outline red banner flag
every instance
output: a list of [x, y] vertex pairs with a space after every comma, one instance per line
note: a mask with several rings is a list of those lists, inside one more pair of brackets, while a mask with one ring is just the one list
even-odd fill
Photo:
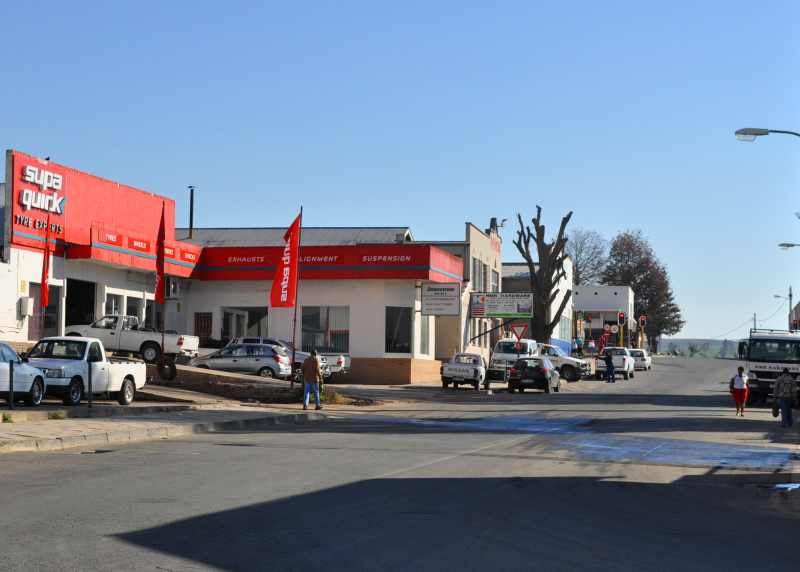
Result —
[[50, 216], [48, 212], [47, 221], [47, 226], [45, 236], [45, 246], [43, 256], [42, 271], [40, 283], [41, 284], [40, 295], [40, 305], [42, 313], [44, 313], [45, 309], [49, 304], [49, 284], [50, 262]]
[[298, 277], [298, 270], [299, 248], [302, 217], [302, 213], [300, 213], [284, 235], [285, 244], [283, 253], [278, 262], [271, 290], [270, 302], [272, 307], [294, 307], [296, 303], [296, 297]]
[[156, 244], [157, 255], [156, 262], [155, 297], [156, 304], [164, 304], [165, 296], [165, 206], [162, 201], [162, 209]]

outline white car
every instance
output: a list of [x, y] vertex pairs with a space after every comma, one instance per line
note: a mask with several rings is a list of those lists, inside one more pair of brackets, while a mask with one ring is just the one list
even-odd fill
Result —
[[585, 360], [569, 356], [559, 347], [547, 344], [539, 344], [539, 355], [548, 358], [557, 369], [561, 378], [571, 381], [577, 381], [583, 376], [589, 374], [590, 370], [589, 363]]
[[635, 377], [635, 364], [634, 359], [631, 355], [629, 349], [624, 347], [605, 347], [602, 354], [598, 355], [596, 359], [596, 373], [597, 379], [602, 379], [606, 374], [606, 367], [604, 359], [605, 355], [610, 353], [614, 364], [615, 376], [620, 373], [625, 380]]
[[199, 337], [165, 332], [163, 336], [163, 348], [162, 346], [162, 333], [142, 327], [136, 316], [128, 316], [108, 315], [88, 325], [68, 326], [67, 331], [67, 336], [91, 337], [99, 339], [108, 352], [127, 352], [139, 354], [148, 363], [156, 363], [162, 354], [171, 356], [184, 355], [192, 357], [197, 356], [199, 345]]
[[652, 358], [645, 349], [631, 349], [630, 352], [631, 355], [634, 359], [634, 364], [635, 370], [639, 370], [646, 371], [652, 369]]
[[442, 384], [443, 389], [452, 384], [453, 389], [457, 389], [459, 384], [467, 384], [472, 385], [475, 390], [479, 390], [480, 386], [485, 381], [487, 368], [485, 361], [480, 354], [470, 353], [457, 353], [450, 361], [442, 366], [440, 371]]
[[47, 388], [45, 377], [42, 371], [23, 362], [15, 351], [8, 344], [0, 343], [0, 395], [8, 402], [10, 390], [10, 363], [14, 363], [14, 391], [15, 399], [22, 397], [28, 406], [40, 406]]
[[146, 366], [142, 363], [110, 361], [100, 340], [95, 338], [73, 337], [51, 337], [40, 340], [31, 350], [26, 358], [30, 364], [43, 372], [47, 381], [47, 393], [62, 396], [66, 405], [78, 405], [91, 388], [92, 394], [110, 393], [115, 396], [121, 405], [129, 405], [134, 399], [137, 390], [142, 388], [146, 382]]
[[539, 350], [539, 346], [535, 340], [529, 339], [522, 339], [518, 341], [512, 338], [506, 338], [497, 341], [491, 355], [489, 366], [484, 383], [484, 388], [488, 390], [491, 382], [507, 382], [507, 374], [511, 367], [515, 364], [518, 359], [528, 357], [537, 357]]

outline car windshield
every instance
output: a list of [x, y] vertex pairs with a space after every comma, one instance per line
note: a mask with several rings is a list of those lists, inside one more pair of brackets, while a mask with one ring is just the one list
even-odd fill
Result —
[[87, 343], [83, 341], [67, 340], [42, 340], [36, 344], [28, 354], [30, 358], [44, 358], [57, 359], [82, 360], [84, 355]]
[[522, 360], [518, 360], [515, 365], [516, 369], [527, 368], [531, 368], [542, 367], [544, 364], [543, 360], [539, 359], [526, 359]]
[[630, 352], [632, 356], [637, 357], [644, 357], [644, 352], [640, 350], [633, 350]]
[[626, 355], [626, 351], [623, 349], [618, 348], [616, 349], [609, 349], [605, 352], [614, 356]]
[[480, 359], [478, 356], [474, 356], [466, 354], [459, 354], [454, 357], [453, 362], [457, 364], [476, 365], [480, 365]]
[[751, 361], [774, 362], [800, 362], [800, 340], [796, 341], [792, 340], [769, 340], [755, 339], [750, 341], [748, 359]]
[[497, 343], [494, 349], [494, 353], [512, 354], [521, 353], [526, 353], [527, 349], [527, 342], [522, 342], [518, 351], [517, 346], [517, 342], [511, 341], [502, 341]]

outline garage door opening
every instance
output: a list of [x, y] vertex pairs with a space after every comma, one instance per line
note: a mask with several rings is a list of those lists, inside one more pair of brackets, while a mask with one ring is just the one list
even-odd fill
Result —
[[95, 297], [96, 283], [71, 279], [67, 279], [66, 311], [65, 316], [66, 326], [86, 324], [92, 323], [95, 319]]

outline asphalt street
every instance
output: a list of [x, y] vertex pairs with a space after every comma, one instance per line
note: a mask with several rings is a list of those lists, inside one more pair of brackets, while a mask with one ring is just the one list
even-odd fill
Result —
[[389, 403], [381, 413], [338, 412], [327, 421], [125, 446], [105, 451], [6, 455], [0, 457], [0, 520], [6, 539], [0, 567], [4, 570], [593, 570], [787, 570], [797, 568], [798, 494], [775, 486], [795, 484], [796, 432], [782, 433], [766, 408], [750, 410], [743, 419], [733, 417], [724, 381], [736, 362], [709, 360], [667, 360], [632, 380], [614, 385], [588, 380], [569, 385], [561, 394], [447, 391], [434, 387], [371, 390]]

